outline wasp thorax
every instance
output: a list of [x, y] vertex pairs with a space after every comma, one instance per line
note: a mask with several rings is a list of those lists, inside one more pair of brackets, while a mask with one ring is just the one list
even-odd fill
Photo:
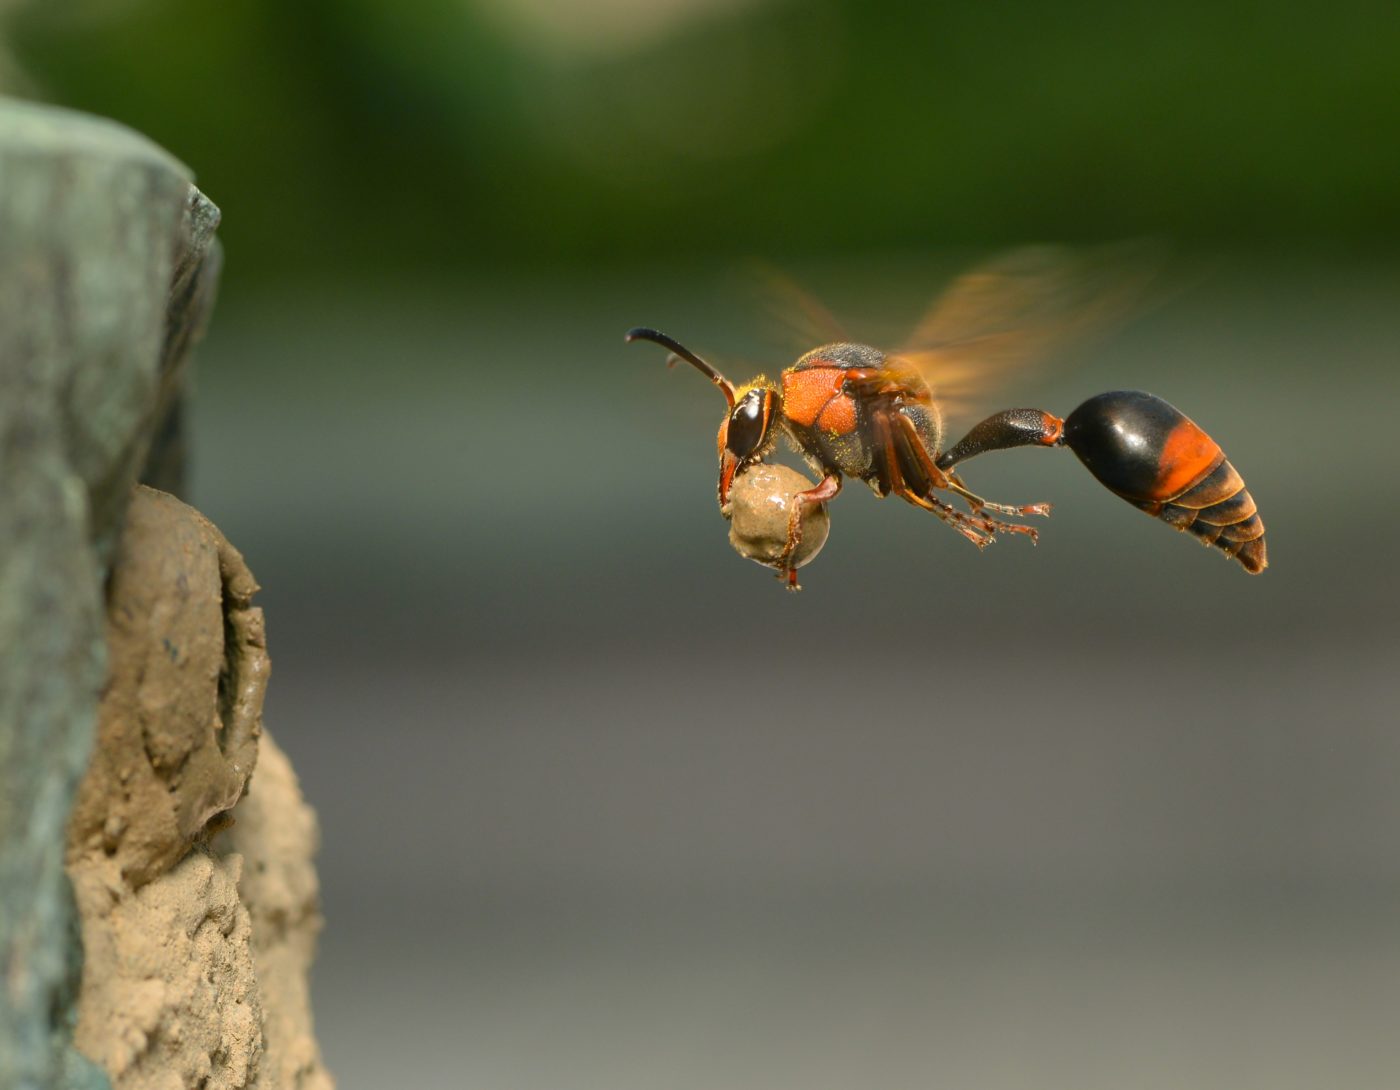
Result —
[[780, 464], [757, 463], [743, 469], [735, 477], [722, 513], [730, 520], [729, 540], [739, 555], [773, 568], [799, 568], [814, 558], [824, 545], [829, 533], [830, 523], [826, 503], [804, 505], [799, 545], [787, 564], [779, 563], [787, 546], [790, 515], [797, 503], [796, 494], [814, 487], [814, 483], [795, 470]]

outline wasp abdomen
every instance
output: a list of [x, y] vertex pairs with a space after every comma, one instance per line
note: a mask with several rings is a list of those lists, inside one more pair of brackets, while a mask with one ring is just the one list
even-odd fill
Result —
[[1261, 572], [1267, 564], [1263, 524], [1242, 479], [1219, 446], [1191, 420], [1163, 399], [1141, 391], [1114, 391], [1087, 400], [1065, 419], [1064, 441], [1101, 483], [1134, 505], [1234, 557], [1251, 573]]
[[1170, 501], [1155, 503], [1138, 503], [1142, 508], [1175, 526], [1191, 533], [1239, 560], [1246, 570], [1258, 574], [1267, 564], [1263, 524], [1258, 514], [1256, 504], [1236, 470], [1222, 455], [1219, 465], [1198, 483]]

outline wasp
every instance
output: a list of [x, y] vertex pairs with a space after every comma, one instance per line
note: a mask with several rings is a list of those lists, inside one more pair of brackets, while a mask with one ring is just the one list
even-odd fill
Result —
[[789, 561], [800, 542], [802, 508], [835, 498], [847, 477], [863, 481], [881, 498], [892, 495], [933, 514], [981, 550], [1003, 533], [1038, 539], [1038, 530], [1015, 519], [1050, 515], [1049, 503], [1007, 504], [990, 501], [972, 491], [957, 471], [962, 462], [986, 452], [1022, 447], [1068, 447], [1102, 484], [1132, 505], [1236, 559], [1247, 573], [1258, 574], [1267, 566], [1264, 525], [1243, 480], [1213, 438], [1166, 400], [1143, 391], [1111, 391], [1089, 398], [1063, 418], [1033, 407], [1009, 409], [990, 415], [946, 448], [942, 410], [930, 382], [993, 374], [1006, 364], [1022, 362], [1118, 309], [1122, 293], [1094, 291], [1067, 305], [1067, 285], [1079, 279], [1062, 253], [1038, 250], [1018, 251], [959, 278], [921, 324], [911, 349], [890, 353], [866, 344], [837, 339], [805, 353], [773, 381], [762, 375], [739, 387], [672, 337], [646, 326], [629, 330], [625, 340], [654, 342], [697, 369], [722, 392], [728, 406], [717, 434], [719, 504], [725, 507], [735, 475], [772, 454], [781, 435], [821, 479], [795, 497], [778, 571], [790, 589], [797, 589], [797, 571]]

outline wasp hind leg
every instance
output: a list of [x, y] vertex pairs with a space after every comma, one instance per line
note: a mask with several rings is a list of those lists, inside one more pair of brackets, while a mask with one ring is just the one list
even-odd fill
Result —
[[980, 549], [992, 543], [998, 530], [1010, 526], [976, 514], [968, 514], [935, 497], [934, 490], [947, 487], [947, 477], [933, 463], [912, 421], [897, 412], [875, 414], [873, 421], [876, 446], [875, 469], [883, 494], [892, 493], [912, 504], [932, 513]]
[[916, 433], [912, 437], [892, 421], [904, 418], [898, 412], [873, 413], [872, 422], [876, 447], [873, 467], [881, 495], [894, 494], [910, 503], [933, 513], [980, 549], [992, 543], [994, 537], [985, 520], [969, 516], [932, 496], [934, 480], [942, 479], [943, 474], [934, 467], [930, 473], [926, 467], [927, 459], [919, 459], [914, 452], [924, 448]]
[[895, 493], [909, 502], [933, 513], [980, 549], [995, 542], [995, 531], [999, 525], [990, 520], [967, 514], [931, 495], [922, 496], [904, 486]]
[[[894, 475], [899, 478], [896, 490], [906, 500], [936, 514], [981, 548], [993, 542], [997, 533], [1019, 533], [1030, 537], [1033, 542], [1038, 542], [1038, 532], [1035, 528], [988, 517], [981, 512], [985, 509], [1011, 515], [1048, 514], [1048, 505], [1041, 504], [1018, 506], [991, 503], [972, 493], [954, 476], [939, 468], [925, 446], [913, 422], [903, 414], [891, 414], [883, 430], [888, 438], [884, 445]], [[966, 514], [933, 496], [934, 489], [950, 491], [963, 497], [972, 509], [972, 514]]]
[[948, 472], [947, 477], [949, 483], [948, 488], [963, 498], [976, 513], [984, 509], [1007, 515], [1021, 517], [1033, 515], [1049, 517], [1053, 505], [1044, 502], [1021, 505], [1014, 505], [995, 503], [975, 494], [968, 489], [966, 485], [956, 473]]
[[957, 463], [985, 452], [1034, 445], [1053, 447], [1063, 443], [1064, 421], [1042, 410], [1034, 409], [1012, 409], [997, 413], [974, 426], [961, 440], [937, 458], [937, 466], [947, 474], [951, 489], [964, 498], [975, 511], [986, 509], [1013, 516], [1041, 515], [1049, 516], [1051, 504], [1004, 505], [992, 503], [973, 493], [952, 469]]

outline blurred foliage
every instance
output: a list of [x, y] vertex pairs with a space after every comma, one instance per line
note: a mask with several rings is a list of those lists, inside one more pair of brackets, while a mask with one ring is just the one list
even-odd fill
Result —
[[599, 7], [597, 34], [529, 32], [529, 19], [510, 20], [510, 0], [257, 0], [196, 6], [167, 0], [24, 5], [6, 21], [8, 45], [36, 96], [115, 117], [147, 133], [190, 163], [224, 212], [231, 286], [285, 272], [442, 270], [623, 260], [639, 255], [761, 253], [785, 258], [863, 250], [1155, 234], [1216, 244], [1285, 240], [1351, 249], [1389, 247], [1400, 237], [1400, 6], [1391, 2], [1322, 4], [1092, 1], [909, 5], [898, 0], [703, 5], [643, 36], [607, 30], [632, 26], [625, 0]]

